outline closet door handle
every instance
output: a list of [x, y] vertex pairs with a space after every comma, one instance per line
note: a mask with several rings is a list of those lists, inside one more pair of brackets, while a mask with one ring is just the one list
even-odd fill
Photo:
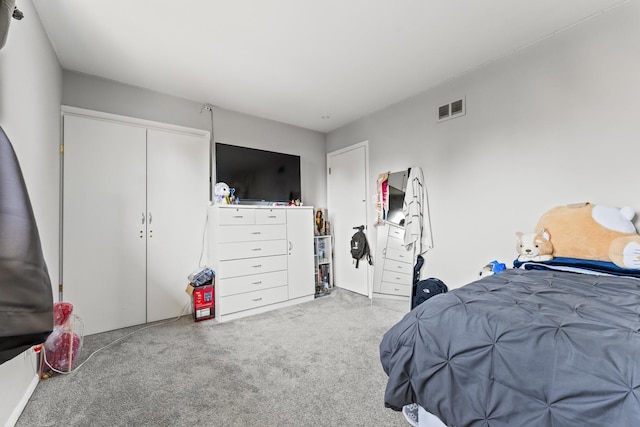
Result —
[[144, 224], [145, 222], [145, 215], [143, 211], [142, 213], [141, 224]]
[[152, 222], [152, 214], [150, 211], [148, 215], [149, 216], [149, 220], [148, 221], [150, 225]]

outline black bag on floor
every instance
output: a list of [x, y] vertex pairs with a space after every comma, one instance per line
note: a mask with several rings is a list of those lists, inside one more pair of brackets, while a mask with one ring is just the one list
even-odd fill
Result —
[[419, 281], [416, 286], [416, 293], [413, 299], [412, 304], [412, 309], [416, 307], [430, 298], [438, 294], [448, 292], [448, 288], [440, 279], [434, 278], [430, 278], [423, 280]]

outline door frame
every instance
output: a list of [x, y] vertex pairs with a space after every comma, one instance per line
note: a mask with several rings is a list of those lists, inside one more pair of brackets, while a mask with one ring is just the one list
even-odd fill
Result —
[[[364, 140], [364, 141], [347, 146], [327, 153], [326, 162], [327, 167], [326, 171], [327, 183], [327, 201], [329, 212], [333, 211], [330, 204], [331, 200], [330, 170], [330, 159], [333, 157], [355, 149], [364, 148], [365, 174], [365, 229], [367, 238], [371, 243], [371, 236], [369, 232], [371, 230], [370, 223], [371, 213], [369, 192], [370, 188], [369, 183], [369, 140]], [[366, 262], [361, 264], [367, 267], [367, 295], [371, 300], [373, 297], [373, 267]]]

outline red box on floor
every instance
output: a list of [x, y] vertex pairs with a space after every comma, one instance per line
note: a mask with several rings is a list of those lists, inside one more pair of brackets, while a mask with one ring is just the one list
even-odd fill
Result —
[[193, 312], [194, 320], [199, 321], [216, 317], [215, 316], [214, 297], [214, 285], [205, 285], [193, 288], [192, 296]]

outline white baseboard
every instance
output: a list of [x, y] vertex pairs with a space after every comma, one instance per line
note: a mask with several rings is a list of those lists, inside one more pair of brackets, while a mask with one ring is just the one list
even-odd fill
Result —
[[30, 348], [25, 351], [0, 365], [0, 426], [9, 427], [14, 427], [35, 390], [39, 382], [38, 367], [38, 354], [34, 352], [33, 348]]
[[32, 379], [24, 393], [24, 394], [5, 423], [5, 427], [13, 427], [16, 423], [38, 384], [39, 378], [37, 374], [32, 377]]

